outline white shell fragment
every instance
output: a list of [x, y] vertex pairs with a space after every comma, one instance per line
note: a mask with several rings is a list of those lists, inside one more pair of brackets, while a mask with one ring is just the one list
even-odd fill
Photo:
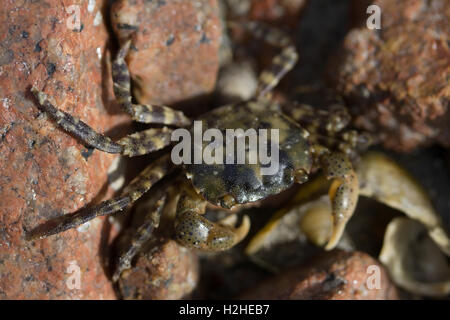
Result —
[[428, 196], [421, 186], [416, 182], [411, 175], [387, 157], [380, 153], [371, 152], [365, 155], [362, 160], [357, 169], [357, 173], [360, 180], [360, 195], [367, 196], [402, 212], [410, 218], [418, 221], [424, 225], [428, 231], [429, 236], [433, 239], [443, 252], [450, 256], [450, 240], [443, 229], [441, 219], [435, 211], [431, 202]]
[[331, 204], [329, 198], [325, 196], [309, 203], [310, 206], [306, 206], [304, 213], [300, 221], [300, 229], [304, 232], [307, 237], [309, 241], [320, 247], [325, 246], [328, 242], [333, 232], [333, 220]]
[[387, 268], [394, 282], [401, 287], [412, 293], [422, 295], [436, 297], [442, 297], [450, 294], [450, 267], [444, 254], [428, 235], [427, 230], [423, 225], [416, 221], [406, 218], [395, 218], [389, 224], [386, 231], [383, 244], [379, 259]]

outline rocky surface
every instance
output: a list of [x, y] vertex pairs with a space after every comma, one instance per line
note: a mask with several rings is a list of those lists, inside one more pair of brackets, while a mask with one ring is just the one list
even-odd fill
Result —
[[128, 62], [131, 74], [136, 84], [134, 93], [140, 103], [169, 104], [194, 99], [199, 100], [213, 90], [219, 65], [219, 49], [222, 31], [219, 16], [218, 0], [201, 1], [181, 0], [151, 1], [137, 0], [117, 0], [111, 8], [111, 21], [116, 34], [121, 41], [131, 36], [134, 38], [134, 48], [128, 56]]
[[[26, 233], [49, 220], [75, 211], [85, 205], [111, 195], [107, 187], [107, 170], [114, 156], [96, 151], [89, 150], [75, 139], [61, 130], [39, 110], [30, 90], [32, 85], [44, 91], [64, 110], [79, 117], [100, 132], [105, 132], [129, 120], [111, 102], [113, 98], [112, 89], [104, 59], [108, 35], [102, 17], [105, 1], [58, 1], [49, 0], [38, 2], [7, 1], [2, 3], [0, 14], [0, 133], [0, 299], [114, 299], [115, 295], [110, 282], [105, 274], [101, 259], [102, 248], [107, 241], [103, 218], [97, 219], [86, 225], [43, 240], [29, 242], [25, 238]], [[80, 277], [79, 288], [74, 278], [79, 272]]]
[[199, 274], [198, 258], [195, 253], [181, 246], [173, 240], [167, 238], [161, 237], [154, 242], [136, 258], [132, 268], [123, 272], [119, 280], [119, 289], [124, 299], [144, 299], [159, 300], [188, 298], [197, 285]]
[[450, 17], [450, 2], [443, 0], [435, 0], [393, 1], [379, 0], [366, 3], [379, 5], [381, 12], [381, 30], [371, 30], [366, 27], [366, 20], [360, 17], [368, 17], [365, 11], [367, 6], [356, 5], [360, 12], [354, 15], [363, 25], [349, 31], [343, 43], [339, 57], [334, 60], [329, 70], [332, 85], [353, 107], [353, 113], [359, 116], [355, 120], [357, 126], [378, 133], [385, 147], [399, 151], [410, 151], [419, 146], [435, 143], [450, 147], [450, 133], [448, 123], [450, 119], [449, 107], [450, 89], [450, 54], [448, 21]]
[[226, 5], [229, 17], [236, 19], [237, 18], [252, 20], [264, 21], [269, 23], [297, 25], [298, 21], [298, 16], [301, 11], [307, 2], [307, 0], [292, 0], [288, 1], [278, 0], [225, 0]]
[[[365, 253], [359, 252], [336, 251], [325, 253], [315, 258], [307, 264], [285, 271], [250, 290], [239, 298], [248, 299], [316, 299], [335, 300], [398, 299], [397, 289], [391, 282], [385, 269], [380, 263]], [[379, 284], [374, 280], [379, 274]]]

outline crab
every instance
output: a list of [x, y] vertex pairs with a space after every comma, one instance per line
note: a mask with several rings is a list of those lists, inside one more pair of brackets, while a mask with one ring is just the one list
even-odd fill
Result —
[[[359, 189], [358, 177], [353, 168], [352, 158], [371, 144], [370, 136], [348, 128], [350, 117], [345, 108], [337, 105], [325, 110], [317, 110], [309, 106], [289, 102], [283, 108], [271, 99], [271, 91], [288, 71], [293, 68], [298, 58], [295, 47], [290, 38], [279, 30], [254, 22], [241, 23], [246, 30], [282, 50], [274, 58], [272, 64], [260, 74], [257, 90], [254, 96], [249, 100], [213, 109], [197, 119], [205, 129], [214, 128], [224, 131], [228, 129], [279, 129], [279, 167], [273, 175], [262, 175], [261, 171], [264, 166], [260, 164], [191, 164], [175, 165], [167, 153], [151, 163], [125, 188], [121, 195], [91, 207], [84, 208], [73, 214], [65, 216], [52, 227], [44, 230], [35, 228], [30, 234], [29, 239], [44, 238], [76, 227], [99, 216], [109, 215], [123, 210], [138, 200], [159, 181], [172, 174], [181, 178], [174, 230], [174, 238], [182, 245], [188, 248], [205, 251], [220, 251], [229, 249], [241, 241], [249, 231], [250, 221], [247, 215], [243, 217], [240, 226], [236, 227], [236, 219], [227, 219], [215, 222], [205, 219], [204, 214], [207, 203], [227, 209], [258, 201], [286, 190], [296, 183], [305, 183], [310, 175], [321, 169], [330, 182], [329, 195], [332, 205], [333, 233], [325, 247], [330, 250], [338, 243], [347, 222], [352, 215], [358, 199]], [[40, 109], [47, 113], [61, 128], [79, 139], [83, 143], [100, 151], [134, 157], [158, 151], [172, 145], [171, 136], [175, 127], [193, 130], [192, 121], [181, 112], [164, 106], [133, 104], [130, 88], [130, 75], [125, 59], [131, 45], [131, 38], [121, 46], [116, 57], [112, 62], [112, 73], [116, 100], [136, 122], [163, 125], [129, 135], [117, 141], [113, 141], [105, 135], [96, 132], [84, 122], [57, 108], [45, 93], [34, 87], [32, 91], [38, 102]], [[154, 192], [159, 196], [155, 210], [148, 213], [144, 222], [133, 237], [130, 247], [121, 254], [114, 279], [118, 279], [122, 271], [129, 268], [133, 257], [152, 236], [152, 232], [158, 225], [162, 207], [166, 199], [164, 192]], [[245, 157], [249, 158], [249, 150], [245, 150]]]

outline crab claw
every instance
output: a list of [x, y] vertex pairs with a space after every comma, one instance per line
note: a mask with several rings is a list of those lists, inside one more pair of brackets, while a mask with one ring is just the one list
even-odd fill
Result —
[[359, 185], [357, 176], [350, 161], [344, 153], [333, 153], [322, 156], [322, 165], [326, 178], [332, 181], [328, 194], [331, 202], [333, 222], [333, 228], [331, 236], [326, 245], [324, 250], [331, 250], [337, 245], [342, 235], [348, 221], [353, 214], [357, 203], [359, 192]]
[[175, 234], [177, 241], [185, 247], [206, 251], [221, 251], [229, 249], [241, 241], [247, 234], [250, 227], [250, 220], [248, 216], [244, 216], [242, 223], [238, 228], [226, 224], [226, 220], [218, 223], [213, 223], [201, 215], [192, 211], [186, 211], [177, 217], [175, 229]]
[[233, 226], [237, 220], [235, 214], [223, 220], [216, 223], [210, 221], [203, 216], [206, 209], [206, 201], [202, 198], [190, 187], [184, 186], [184, 192], [182, 193], [178, 202], [175, 223], [175, 236], [177, 241], [183, 246], [204, 251], [221, 251], [229, 249], [241, 241], [247, 234], [250, 228], [250, 221], [248, 216], [244, 216], [243, 221], [240, 227], [236, 228]]

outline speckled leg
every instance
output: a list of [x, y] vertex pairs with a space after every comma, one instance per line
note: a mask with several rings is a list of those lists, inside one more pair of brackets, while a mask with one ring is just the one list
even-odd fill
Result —
[[369, 133], [346, 129], [352, 118], [345, 107], [339, 105], [335, 105], [326, 110], [313, 108], [312, 106], [304, 104], [292, 104], [283, 107], [283, 112], [303, 126], [311, 135], [310, 140], [314, 143], [322, 145], [331, 150], [338, 150], [352, 157], [356, 155], [355, 151], [362, 151], [368, 148], [374, 142], [373, 138]]
[[282, 48], [282, 52], [274, 57], [271, 66], [261, 72], [258, 82], [258, 85], [255, 96], [259, 98], [263, 97], [275, 87], [286, 73], [290, 71], [298, 60], [298, 55], [295, 46], [290, 37], [280, 30], [266, 25], [260, 22], [251, 21], [251, 22], [236, 23], [230, 20], [228, 23], [230, 27], [238, 27], [242, 26], [247, 31], [255, 37], [262, 40], [275, 47]]
[[54, 119], [58, 125], [88, 145], [95, 147], [97, 149], [110, 153], [122, 153], [122, 146], [114, 142], [109, 138], [96, 132], [84, 122], [57, 108], [50, 102], [46, 94], [33, 87], [31, 90], [40, 104], [40, 108], [47, 113], [50, 117]]
[[139, 132], [129, 135], [117, 141], [117, 143], [123, 147], [122, 153], [127, 156], [131, 157], [136, 156], [147, 154], [161, 149], [167, 146], [171, 143], [171, 134], [173, 130], [166, 127], [160, 128], [152, 128]]
[[44, 238], [76, 227], [99, 216], [108, 215], [122, 210], [137, 200], [145, 193], [158, 181], [170, 171], [170, 160], [168, 156], [164, 156], [151, 164], [140, 173], [125, 189], [121, 196], [103, 202], [95, 206], [89, 208], [85, 208], [71, 215], [67, 215], [58, 220], [57, 224], [53, 227], [45, 230], [35, 229], [27, 237], [30, 239]]
[[131, 268], [131, 264], [132, 260], [141, 249], [143, 245], [145, 245], [152, 236], [154, 231], [159, 225], [161, 213], [163, 209], [165, 203], [166, 197], [166, 193], [157, 195], [161, 197], [156, 201], [154, 210], [149, 212], [145, 217], [142, 225], [137, 229], [136, 233], [132, 235], [131, 243], [127, 249], [120, 255], [117, 267], [115, 272], [113, 276], [113, 281], [116, 282], [120, 276], [123, 271]]
[[81, 120], [55, 107], [49, 100], [46, 94], [35, 88], [31, 88], [33, 93], [39, 101], [41, 107], [49, 116], [55, 120], [58, 125], [68, 132], [81, 140], [85, 144], [102, 151], [110, 153], [120, 153], [131, 157], [150, 153], [158, 150], [170, 144], [170, 138], [172, 130], [166, 127], [149, 129], [129, 135], [115, 142], [108, 137], [97, 132]]
[[263, 40], [269, 44], [282, 49], [281, 53], [275, 56], [271, 65], [260, 73], [256, 95], [258, 97], [263, 97], [276, 86], [286, 73], [290, 71], [294, 66], [298, 59], [298, 55], [295, 47], [290, 37], [280, 30], [257, 22], [247, 22], [242, 25], [254, 36]]
[[360, 153], [368, 149], [371, 145], [375, 143], [375, 139], [370, 133], [366, 132], [359, 132], [355, 130], [347, 130], [339, 133], [336, 137], [334, 142], [336, 145], [338, 150], [354, 157], [355, 153], [356, 152]]
[[165, 106], [133, 104], [130, 86], [130, 76], [127, 64], [124, 60], [129, 50], [131, 44], [131, 40], [128, 40], [121, 48], [112, 64], [113, 87], [115, 96], [119, 104], [123, 107], [126, 112], [130, 114], [135, 121], [145, 123], [157, 123], [182, 127], [187, 126], [192, 122], [180, 111], [177, 111]]
[[303, 126], [311, 133], [320, 132], [324, 134], [331, 133], [336, 133], [342, 130], [349, 124], [351, 117], [346, 108], [339, 105], [332, 106], [327, 110], [316, 108], [310, 105], [294, 103], [289, 103], [283, 107], [283, 112]]
[[331, 237], [325, 247], [326, 250], [331, 250], [336, 246], [342, 235], [346, 225], [351, 216], [352, 216], [356, 206], [359, 194], [359, 185], [357, 176], [353, 169], [351, 162], [345, 154], [338, 152], [333, 153], [324, 153], [321, 157], [321, 166], [327, 179], [332, 181], [329, 191], [329, 195], [331, 202], [333, 221], [333, 229]]
[[273, 59], [272, 64], [269, 68], [263, 70], [259, 76], [257, 89], [256, 94], [257, 97], [263, 97], [274, 88], [276, 87], [285, 74], [291, 70], [294, 66], [298, 58], [296, 50], [294, 46], [290, 45], [282, 50], [282, 52]]
[[372, 144], [374, 140], [370, 134], [364, 132], [360, 133], [355, 130], [346, 130], [344, 131], [327, 135], [316, 132], [311, 135], [310, 141], [322, 145], [327, 150], [336, 150], [344, 153], [352, 159], [358, 158], [360, 153], [366, 150]]
[[239, 228], [235, 228], [225, 223], [225, 221], [214, 223], [206, 219], [203, 215], [205, 211], [206, 201], [196, 194], [191, 187], [185, 187], [180, 197], [177, 208], [177, 216], [175, 224], [175, 238], [179, 243], [188, 248], [197, 249], [203, 251], [221, 251], [229, 249], [241, 241], [248, 233], [250, 226], [250, 219], [245, 215], [243, 221]]

